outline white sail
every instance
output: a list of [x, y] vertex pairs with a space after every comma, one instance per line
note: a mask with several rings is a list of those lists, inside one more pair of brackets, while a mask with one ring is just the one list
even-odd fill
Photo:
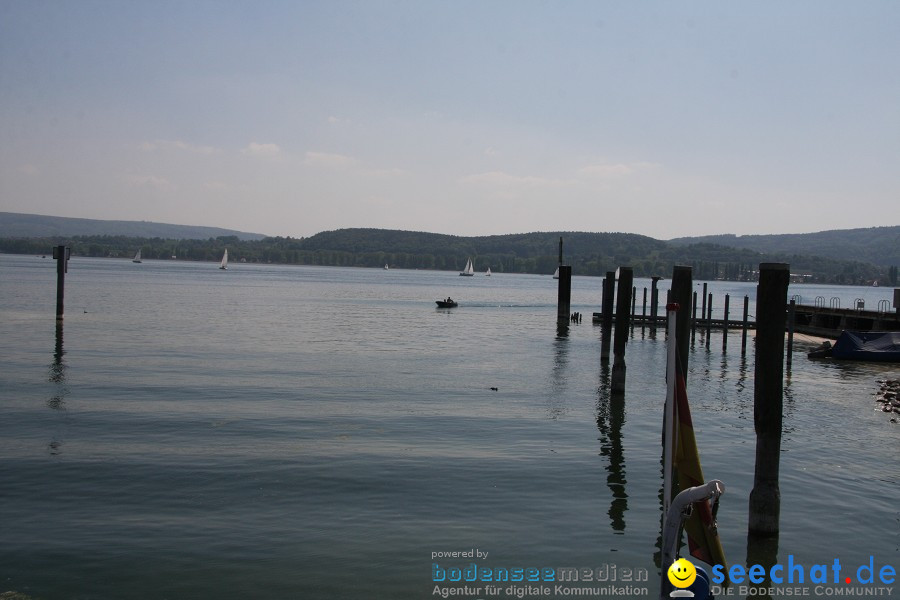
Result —
[[140, 263], [142, 262], [141, 255], [141, 249], [138, 249], [133, 259], [134, 264], [135, 263]]
[[491, 276], [491, 270], [492, 269], [488, 268], [485, 274], [487, 276]]
[[474, 276], [474, 269], [473, 264], [471, 258], [469, 258], [466, 265], [465, 269], [459, 274], [462, 276]]
[[553, 279], [559, 279], [559, 269], [557, 266], [557, 268], [553, 275]]
[[221, 263], [219, 268], [223, 270], [227, 270], [228, 258], [228, 253], [227, 249], [225, 249]]

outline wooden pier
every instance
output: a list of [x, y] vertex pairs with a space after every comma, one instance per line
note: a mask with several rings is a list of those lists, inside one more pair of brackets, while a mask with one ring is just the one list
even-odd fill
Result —
[[[739, 330], [743, 328], [744, 324], [742, 319], [730, 319], [726, 320], [721, 318], [703, 319], [698, 317], [691, 322], [698, 328], [722, 330], [722, 329]], [[632, 315], [632, 324], [635, 326], [655, 326], [659, 328], [666, 328], [666, 316], [658, 316], [654, 318], [649, 315]], [[750, 329], [755, 329], [755, 321], [748, 321], [747, 326]], [[599, 313], [594, 313], [596, 322], [596, 315]]]
[[798, 304], [795, 309], [795, 331], [811, 335], [836, 339], [842, 330], [865, 331], [900, 331], [900, 316], [897, 312], [875, 311], [849, 308], [845, 309], [820, 306], [811, 306]]
[[[862, 331], [900, 331], [900, 300], [895, 299], [895, 305], [892, 311], [886, 300], [879, 302], [879, 310], [866, 310], [861, 302], [854, 308], [841, 308], [837, 306], [825, 306], [823, 299], [817, 298], [817, 305], [794, 304], [793, 320], [789, 319], [788, 327], [792, 325], [794, 332], [826, 338], [837, 339], [843, 330]], [[728, 318], [728, 294], [725, 298], [725, 315], [721, 317], [709, 317], [713, 301], [712, 294], [707, 298], [704, 294], [701, 315], [691, 317], [691, 330], [734, 330], [743, 331], [756, 328], [756, 323], [745, 314], [743, 318], [736, 319]], [[645, 298], [641, 313], [633, 305], [630, 323], [632, 327], [666, 328], [666, 317], [662, 315], [654, 315], [652, 309], [648, 315]], [[602, 312], [593, 312], [594, 323], [600, 323], [602, 319]], [[691, 314], [695, 315], [699, 307], [695, 296]], [[895, 295], [900, 297], [900, 290], [895, 290]]]

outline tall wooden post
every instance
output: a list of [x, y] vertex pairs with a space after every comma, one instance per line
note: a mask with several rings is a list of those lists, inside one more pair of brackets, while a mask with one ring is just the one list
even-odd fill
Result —
[[743, 318], [742, 325], [743, 327], [741, 353], [743, 357], [746, 353], [747, 337], [749, 325], [748, 314], [749, 316], [749, 296], [745, 295], [744, 299], [743, 310]]
[[601, 362], [608, 362], [610, 353], [612, 324], [613, 320], [613, 309], [615, 289], [615, 273], [609, 270], [604, 281], [602, 309], [601, 344]]
[[662, 278], [658, 276], [652, 277], [651, 292], [651, 329], [655, 331], [656, 325], [658, 302], [658, 281]]
[[630, 328], [633, 333], [634, 326], [634, 322], [636, 314], [636, 286], [632, 286], [631, 295]]
[[757, 292], [757, 327], [756, 336], [754, 402], [754, 422], [757, 439], [754, 484], [749, 501], [749, 533], [755, 535], [777, 535], [779, 530], [780, 505], [779, 472], [782, 430], [784, 357], [787, 292], [789, 281], [789, 266], [782, 263], [761, 263]]
[[643, 289], [642, 320], [642, 334], [647, 321], [647, 289], [645, 286]]
[[708, 285], [706, 281], [703, 284], [702, 305], [701, 318], [705, 320], [707, 317], [707, 287]]
[[691, 340], [692, 344], [694, 343], [696, 331], [696, 326], [697, 318], [696, 320], [697, 306], [697, 293], [695, 290], [692, 294], [692, 298], [691, 327]]
[[728, 323], [729, 319], [730, 294], [726, 294], [725, 297], [724, 311], [723, 322], [723, 351], [727, 350], [728, 329], [729, 329]]
[[794, 324], [796, 305], [796, 301], [792, 298], [789, 304], [787, 318], [788, 335], [787, 342], [786, 364], [789, 371], [791, 370], [792, 363], [794, 328], [795, 322]]
[[629, 267], [619, 267], [619, 275], [616, 308], [616, 316], [614, 349], [614, 358], [612, 372], [612, 392], [624, 392], [626, 371], [625, 356], [625, 350], [629, 329], [629, 311], [631, 304], [631, 299], [633, 276], [633, 269]]
[[709, 348], [710, 346], [711, 331], [712, 309], [712, 302], [713, 296], [711, 292], [708, 295], [707, 309], [706, 330], [706, 347]]
[[688, 308], [691, 302], [692, 285], [692, 267], [675, 265], [673, 269], [672, 284], [669, 302], [677, 303], [683, 309], [676, 312], [676, 346], [682, 369], [682, 374], [687, 382], [690, 341], [689, 337], [690, 329], [690, 312]]
[[56, 313], [56, 321], [63, 321], [64, 311], [65, 277], [67, 270], [68, 261], [70, 254], [70, 249], [63, 245], [55, 247], [53, 251], [53, 258], [57, 260], [57, 290]]
[[557, 321], [558, 325], [567, 325], [569, 321], [571, 313], [571, 277], [572, 267], [568, 265], [559, 265], [558, 293], [558, 308]]

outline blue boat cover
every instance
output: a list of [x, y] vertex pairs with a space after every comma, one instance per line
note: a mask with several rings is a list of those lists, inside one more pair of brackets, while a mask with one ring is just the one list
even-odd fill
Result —
[[832, 352], [833, 358], [842, 359], [885, 362], [900, 362], [900, 331], [850, 331], [844, 330], [834, 345]]

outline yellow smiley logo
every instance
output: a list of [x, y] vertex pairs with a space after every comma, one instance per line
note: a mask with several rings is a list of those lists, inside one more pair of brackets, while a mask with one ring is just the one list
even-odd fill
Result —
[[696, 578], [696, 567], [690, 562], [683, 558], [678, 558], [670, 567], [668, 571], [668, 578], [672, 585], [678, 588], [686, 588], [693, 584]]

